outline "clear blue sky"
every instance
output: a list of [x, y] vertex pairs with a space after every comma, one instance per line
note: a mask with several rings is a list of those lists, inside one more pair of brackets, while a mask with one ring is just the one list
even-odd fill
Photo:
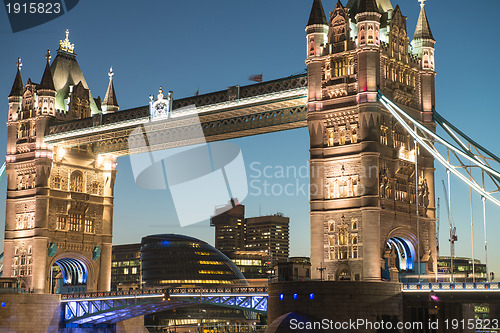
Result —
[[[161, 85], [174, 92], [174, 98], [190, 96], [199, 88], [201, 93], [221, 90], [229, 86], [250, 84], [249, 75], [263, 73], [265, 81], [295, 74], [305, 69], [305, 27], [313, 0], [194, 1], [107, 1], [83, 0], [69, 13], [44, 25], [13, 34], [10, 29], [5, 11], [0, 10], [0, 36], [2, 48], [0, 55], [0, 95], [4, 96], [3, 119], [7, 120], [7, 99], [15, 74], [15, 63], [18, 56], [22, 57], [24, 83], [30, 77], [38, 83], [42, 75], [47, 47], [54, 55], [66, 28], [70, 28], [70, 41], [74, 43], [78, 61], [94, 97], [104, 95], [108, 80], [107, 73], [110, 65], [114, 67], [116, 91], [121, 110], [147, 104], [149, 94], [155, 94]], [[497, 144], [500, 111], [496, 99], [500, 72], [497, 19], [500, 4], [497, 0], [477, 1], [472, 8], [469, 0], [442, 1], [428, 0], [426, 4], [428, 18], [436, 41], [436, 64], [438, 74], [436, 80], [437, 109], [446, 118], [498, 155], [500, 151]], [[118, 160], [118, 176], [115, 188], [114, 244], [137, 242], [146, 234], [172, 232], [191, 235], [213, 243], [214, 234], [207, 221], [185, 228], [179, 228], [169, 192], [139, 189], [134, 183], [128, 156]], [[256, 174], [248, 166], [254, 161], [261, 166], [307, 166], [309, 141], [307, 129], [233, 140], [242, 148], [249, 178]], [[291, 255], [309, 256], [310, 250], [308, 197], [304, 195], [289, 196], [250, 196], [243, 202], [247, 207], [247, 216], [279, 212], [291, 217]], [[453, 213], [459, 236], [456, 255], [470, 256], [469, 190], [455, 180], [452, 185]], [[500, 260], [492, 254], [500, 251], [500, 244], [495, 237], [500, 232], [499, 209], [488, 206], [490, 263], [493, 270], [500, 272]], [[392, 0], [393, 6], [399, 4], [407, 18], [408, 32], [412, 37], [419, 11], [418, 0]], [[476, 229], [476, 253], [483, 260], [480, 200], [475, 197]], [[442, 206], [441, 254], [449, 254], [446, 214]], [[446, 175], [438, 165], [436, 174], [437, 196], [444, 198], [440, 182]], [[0, 156], [5, 154], [6, 126], [0, 136]], [[322, 1], [326, 11], [332, 11], [337, 0]], [[294, 178], [274, 179], [270, 183], [296, 183]], [[3, 229], [5, 204], [0, 202], [0, 223]], [[0, 192], [5, 193], [5, 180], [0, 186]], [[307, 178], [301, 178], [299, 184], [307, 184]]]

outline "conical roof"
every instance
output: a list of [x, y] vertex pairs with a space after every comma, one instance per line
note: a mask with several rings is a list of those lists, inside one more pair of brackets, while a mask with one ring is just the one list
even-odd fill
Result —
[[19, 59], [18, 57], [17, 70], [16, 76], [9, 96], [22, 96], [24, 87], [22, 80], [21, 72], [20, 70], [22, 65], [20, 61], [20, 57]]
[[309, 19], [307, 26], [313, 25], [317, 24], [326, 25], [328, 24], [324, 11], [321, 1], [322, 0], [314, 0]]
[[359, 2], [358, 13], [367, 12], [378, 12], [378, 6], [376, 0], [360, 0]]
[[48, 49], [47, 54], [47, 60], [45, 69], [40, 83], [38, 87], [37, 86], [38, 90], [54, 90], [55, 92], [55, 88], [53, 78], [50, 67], [50, 52]]
[[[58, 52], [51, 66], [52, 73], [56, 90], [56, 107], [61, 110], [65, 110], [65, 99], [67, 99], [70, 93], [70, 86], [74, 86], [80, 82], [82, 82], [82, 84], [85, 89], [89, 89], [88, 85], [85, 79], [74, 54], [70, 54], [66, 52]], [[98, 113], [99, 111], [93, 98], [90, 98], [90, 107], [93, 114]], [[90, 95], [92, 97], [91, 92]]]
[[102, 103], [103, 105], [110, 106], [118, 106], [116, 95], [114, 90], [113, 79], [114, 74], [112, 68], [110, 68], [109, 77], [109, 82], [106, 94]]
[[379, 12], [379, 6], [376, 0], [349, 0], [345, 8], [349, 8], [349, 12], [351, 17], [354, 17], [356, 14], [366, 12]]
[[414, 36], [414, 39], [429, 39], [434, 40], [425, 11], [424, 5], [422, 2], [420, 12]]

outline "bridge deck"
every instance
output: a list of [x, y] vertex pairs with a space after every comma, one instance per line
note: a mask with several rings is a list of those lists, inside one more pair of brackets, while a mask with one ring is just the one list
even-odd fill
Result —
[[267, 313], [267, 288], [238, 287], [234, 288], [182, 288], [127, 291], [96, 292], [67, 294], [60, 296], [63, 304], [63, 319], [66, 324], [90, 324], [113, 323], [145, 314], [197, 304], [213, 305], [261, 313]]
[[[45, 137], [45, 142], [66, 147], [94, 144], [96, 153], [112, 153], [118, 155], [124, 155], [164, 149], [197, 143], [217, 141], [302, 127], [306, 127], [307, 75], [303, 74], [277, 80], [241, 87], [231, 87], [227, 90], [178, 100], [174, 100], [170, 119], [154, 121], [150, 117], [149, 105], [121, 111], [111, 114], [101, 115], [61, 124], [55, 124], [50, 127], [49, 135]], [[156, 139], [147, 147], [134, 144], [137, 134], [133, 131], [140, 126], [141, 132]], [[177, 133], [174, 139], [170, 138], [173, 132]], [[200, 130], [197, 136], [196, 125]]]

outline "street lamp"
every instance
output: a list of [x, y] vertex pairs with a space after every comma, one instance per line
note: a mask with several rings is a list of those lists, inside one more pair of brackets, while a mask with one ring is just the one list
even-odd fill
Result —
[[320, 271], [320, 278], [322, 282], [323, 280], [323, 271], [326, 270], [326, 267], [323, 267], [323, 262], [321, 262], [320, 267], [317, 268], [318, 271]]

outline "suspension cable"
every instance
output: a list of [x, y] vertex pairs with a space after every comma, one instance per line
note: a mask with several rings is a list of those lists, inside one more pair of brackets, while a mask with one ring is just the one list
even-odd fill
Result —
[[409, 119], [420, 129], [424, 132], [429, 133], [438, 141], [447, 147], [480, 167], [480, 168], [489, 173], [493, 173], [496, 175], [500, 175], [499, 173], [489, 167], [487, 167], [480, 163], [476, 160], [471, 158], [461, 151], [436, 135], [424, 126], [414, 120], [401, 110], [397, 111], [398, 107], [393, 104], [393, 103], [380, 93], [379, 96], [381, 102], [405, 129], [409, 133], [414, 137], [421, 146], [426, 150], [437, 160], [462, 181], [474, 189], [478, 193], [496, 205], [500, 207], [500, 201], [495, 198], [478, 185], [471, 181], [459, 172], [447, 161], [444, 158], [434, 147], [434, 146], [427, 143], [419, 136], [413, 132], [412, 128], [405, 122], [401, 116], [402, 115]]
[[486, 209], [485, 198], [483, 195], [482, 199], [483, 207], [483, 213], [484, 233], [484, 238], [485, 258], [485, 264], [486, 268], [487, 282], [490, 282], [490, 279], [488, 269], [488, 264], [487, 245], [487, 240], [486, 221]]
[[416, 140], [414, 140], [415, 158], [415, 194], [416, 212], [416, 216], [417, 238], [417, 248], [418, 270], [418, 281], [420, 284], [421, 280], [421, 274], [420, 253], [420, 243], [419, 220], [419, 195], [418, 172], [418, 156], [417, 152], [418, 148], [418, 144]]

